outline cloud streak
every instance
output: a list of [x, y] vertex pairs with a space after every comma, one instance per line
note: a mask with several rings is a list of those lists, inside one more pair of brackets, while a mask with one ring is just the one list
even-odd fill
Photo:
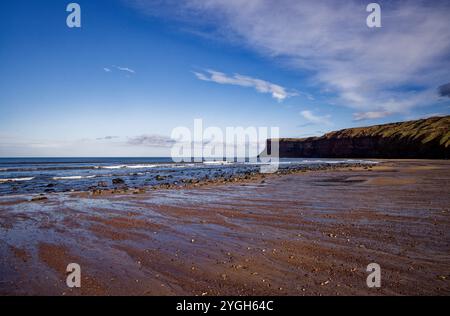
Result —
[[312, 112], [308, 110], [305, 110], [299, 113], [309, 122], [314, 124], [323, 125], [332, 125], [331, 121], [330, 120], [331, 116], [330, 115], [322, 116], [318, 116], [316, 115]]
[[128, 74], [136, 74], [136, 71], [130, 68], [126, 67], [117, 66], [113, 65], [112, 67], [104, 67], [103, 70], [108, 73], [113, 72], [113, 69], [117, 70], [121, 72], [124, 72]]
[[111, 140], [121, 138], [118, 136], [104, 136], [106, 137], [101, 137], [95, 139], [97, 140]]
[[135, 74], [136, 72], [136, 71], [130, 68], [126, 67], [114, 66], [116, 69], [121, 71], [130, 73], [131, 74]]
[[146, 135], [142, 135], [134, 137], [129, 138], [127, 143], [130, 145], [137, 146], [157, 147], [168, 148], [166, 147], [171, 147], [175, 142], [175, 140], [174, 140], [169, 137], [161, 135], [158, 135], [154, 134], [150, 135], [144, 134]]
[[194, 72], [195, 76], [200, 80], [204, 81], [213, 82], [220, 84], [233, 85], [237, 86], [254, 88], [257, 92], [266, 94], [270, 94], [275, 99], [280, 102], [284, 100], [289, 97], [297, 95], [297, 93], [287, 91], [287, 88], [281, 86], [264, 80], [251, 77], [239, 74], [234, 74], [233, 76], [229, 76], [221, 72], [213, 70], [207, 70], [204, 72]]
[[375, 111], [369, 112], [371, 111], [367, 112], [363, 112], [355, 113], [353, 115], [353, 120], [356, 121], [369, 120], [374, 119], [378, 119], [386, 117], [390, 115], [392, 113], [385, 111], [381, 111], [377, 112]]

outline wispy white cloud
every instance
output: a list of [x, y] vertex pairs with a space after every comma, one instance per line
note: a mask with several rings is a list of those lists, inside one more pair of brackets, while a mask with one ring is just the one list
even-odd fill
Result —
[[118, 136], [104, 136], [106, 137], [101, 137], [95, 139], [97, 140], [111, 140], [121, 138]]
[[175, 142], [176, 141], [171, 138], [166, 136], [154, 134], [148, 135], [146, 134], [138, 136], [129, 138], [127, 143], [130, 145], [137, 146], [158, 147], [172, 147]]
[[136, 71], [130, 68], [126, 67], [116, 66], [112, 66], [118, 70], [125, 72], [132, 73], [130, 74], [135, 74], [136, 72]]
[[332, 123], [330, 120], [331, 116], [330, 115], [322, 116], [315, 115], [312, 111], [306, 110], [303, 111], [299, 113], [309, 122], [314, 124], [325, 125], [332, 125]]
[[297, 93], [288, 91], [287, 88], [281, 86], [264, 80], [251, 77], [239, 74], [234, 74], [233, 76], [229, 76], [221, 72], [213, 70], [207, 70], [204, 72], [194, 72], [195, 76], [200, 80], [218, 83], [219, 84], [223, 84], [240, 86], [245, 87], [250, 87], [261, 93], [265, 93], [270, 94], [275, 100], [282, 101], [289, 97], [297, 95]]
[[130, 68], [126, 67], [116, 66], [114, 65], [110, 67], [104, 67], [103, 70], [108, 73], [113, 72], [114, 69], [120, 71], [120, 72], [124, 72], [128, 75], [136, 74], [136, 71]]
[[[406, 113], [413, 109], [433, 104], [438, 98], [436, 88], [449, 79], [448, 65], [450, 57], [450, 29], [448, 25], [450, 6], [449, 1], [416, 1], [412, 0], [396, 1], [378, 1], [382, 8], [382, 29], [369, 29], [366, 25], [366, 3], [358, 0], [335, 1], [319, 0], [273, 0], [259, 1], [237, 0], [190, 0], [182, 1], [168, 0], [163, 2], [147, 0], [133, 0], [132, 4], [144, 13], [152, 15], [167, 15], [202, 31], [212, 30], [214, 37], [242, 45], [270, 58], [280, 58], [296, 69], [310, 71], [310, 80], [322, 90], [331, 91], [330, 102], [355, 109], [356, 114], [365, 112]], [[198, 78], [211, 79], [211, 74], [203, 74]], [[410, 86], [419, 87], [415, 90]], [[237, 78], [231, 77], [231, 82]]]
[[385, 111], [371, 111], [367, 112], [362, 112], [354, 113], [353, 116], [354, 121], [368, 120], [373, 119], [378, 119], [386, 117], [390, 115], [392, 113]]

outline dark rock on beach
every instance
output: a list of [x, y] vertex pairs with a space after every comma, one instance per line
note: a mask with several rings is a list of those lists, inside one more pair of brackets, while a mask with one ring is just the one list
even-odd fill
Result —
[[112, 180], [112, 183], [115, 185], [125, 184], [125, 181], [123, 179], [119, 178], [116, 178]]
[[32, 202], [43, 201], [48, 200], [48, 198], [42, 195], [38, 195], [40, 196], [36, 196], [31, 199]]

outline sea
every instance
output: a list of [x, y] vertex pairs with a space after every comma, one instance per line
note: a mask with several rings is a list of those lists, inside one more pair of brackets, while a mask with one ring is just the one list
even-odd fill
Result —
[[[210, 161], [175, 163], [171, 158], [162, 157], [160, 158], [0, 158], [0, 195], [81, 191], [86, 191], [98, 186], [113, 188], [119, 184], [130, 188], [152, 186], [160, 184], [175, 184], [191, 180], [197, 180], [212, 179], [220, 177], [231, 177], [249, 172], [259, 172], [262, 162], [244, 162]], [[282, 158], [279, 162], [279, 169], [284, 169], [321, 166], [329, 164], [358, 163], [367, 164], [377, 163], [374, 161], [362, 160]]]

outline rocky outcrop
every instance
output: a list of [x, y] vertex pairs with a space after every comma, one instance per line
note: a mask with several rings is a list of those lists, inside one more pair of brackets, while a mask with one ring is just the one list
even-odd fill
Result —
[[[417, 158], [448, 159], [450, 155], [450, 116], [436, 117], [412, 121], [357, 128], [352, 128], [328, 133], [320, 137], [315, 137], [299, 139], [287, 138], [279, 139], [280, 157], [331, 158]], [[271, 154], [272, 140], [267, 141], [267, 152]]]

